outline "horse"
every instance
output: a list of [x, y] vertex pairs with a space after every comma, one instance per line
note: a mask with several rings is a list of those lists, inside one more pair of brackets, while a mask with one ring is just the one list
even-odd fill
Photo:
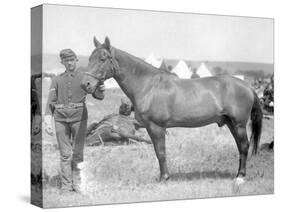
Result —
[[[237, 183], [243, 183], [246, 175], [246, 164], [248, 152], [252, 155], [257, 153], [259, 143], [262, 130], [262, 112], [258, 97], [253, 89], [247, 84], [241, 80], [230, 76], [225, 75], [195, 79], [181, 79], [169, 73], [156, 68], [136, 57], [126, 52], [111, 46], [108, 36], [102, 45], [95, 37], [93, 39], [95, 47], [89, 58], [88, 67], [88, 71], [84, 76], [82, 80], [81, 85], [86, 92], [91, 93], [104, 81], [112, 77], [116, 80], [120, 87], [132, 102], [135, 112], [135, 118], [141, 125], [145, 127], [153, 143], [154, 149], [159, 163], [160, 173], [160, 181], [168, 180], [170, 176], [168, 171], [166, 159], [165, 132], [167, 128], [178, 127], [192, 128], [199, 127], [215, 123], [220, 127], [226, 124], [229, 129], [236, 142], [239, 153], [239, 166], [236, 178]], [[246, 129], [248, 121], [251, 121], [251, 127], [252, 134], [249, 142]]]
[[40, 103], [38, 95], [38, 90], [36, 84], [36, 79], [41, 78], [42, 78], [41, 72], [40, 74], [35, 74], [31, 76], [31, 133], [32, 135], [36, 135], [41, 132], [41, 126], [42, 120]]

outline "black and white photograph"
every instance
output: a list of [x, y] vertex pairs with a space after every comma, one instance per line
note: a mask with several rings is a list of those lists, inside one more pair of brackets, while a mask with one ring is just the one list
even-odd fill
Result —
[[47, 4], [31, 7], [31, 93], [31, 203], [39, 207], [48, 208], [162, 201], [274, 194], [274, 18], [179, 12], [172, 12]]

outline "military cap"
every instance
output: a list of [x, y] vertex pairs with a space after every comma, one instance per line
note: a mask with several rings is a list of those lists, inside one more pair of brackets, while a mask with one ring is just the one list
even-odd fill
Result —
[[64, 49], [60, 51], [60, 58], [63, 59], [71, 57], [75, 56], [73, 57], [77, 58], [77, 57], [74, 51], [70, 49]]

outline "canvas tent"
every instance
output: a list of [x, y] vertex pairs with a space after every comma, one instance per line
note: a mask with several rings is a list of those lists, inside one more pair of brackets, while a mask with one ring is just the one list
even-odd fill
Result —
[[233, 75], [233, 76], [242, 80], [246, 80], [245, 79], [244, 75]]
[[188, 66], [187, 65], [183, 60], [180, 60], [177, 65], [173, 68], [171, 72], [176, 74], [179, 78], [188, 79], [190, 79], [192, 73]]
[[207, 67], [205, 63], [204, 62], [202, 63], [201, 64], [197, 70], [197, 72], [196, 72], [200, 77], [200, 78], [204, 77], [208, 77], [212, 76], [211, 72], [210, 71]]
[[146, 62], [157, 68], [160, 68], [161, 65], [163, 60], [159, 59], [157, 59], [153, 53], [148, 54], [150, 55], [145, 59], [145, 63]]
[[108, 79], [104, 82], [106, 90], [107, 89], [109, 89], [120, 88], [118, 84], [114, 78], [109, 78], [111, 79]]
[[43, 77], [42, 86], [43, 90], [42, 88], [42, 93], [43, 97], [47, 97], [48, 95], [52, 80], [52, 78], [50, 77]]
[[64, 72], [65, 70], [65, 68], [55, 68], [51, 69], [48, 69], [44, 71], [43, 72], [47, 74], [56, 75], [58, 75]]
[[169, 71], [169, 70], [164, 60], [163, 59], [159, 68], [162, 70]]

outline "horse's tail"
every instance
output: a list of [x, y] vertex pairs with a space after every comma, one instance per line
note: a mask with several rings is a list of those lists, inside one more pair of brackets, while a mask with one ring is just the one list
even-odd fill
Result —
[[252, 134], [250, 140], [250, 148], [249, 153], [251, 154], [255, 154], [257, 153], [261, 135], [262, 129], [263, 114], [259, 99], [256, 93], [254, 92], [253, 91], [254, 97], [254, 101], [253, 106], [251, 112], [252, 130]]

